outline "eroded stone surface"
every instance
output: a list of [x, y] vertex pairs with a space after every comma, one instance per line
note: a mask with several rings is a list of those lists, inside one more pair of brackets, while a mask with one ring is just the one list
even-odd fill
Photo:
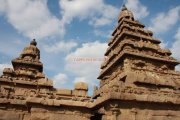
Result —
[[45, 77], [43, 70], [43, 65], [40, 61], [40, 50], [36, 47], [37, 43], [34, 39], [29, 46], [25, 47], [23, 51], [18, 58], [12, 60], [13, 68], [6, 68], [3, 70], [3, 74], [0, 78], [0, 119], [3, 120], [62, 120], [66, 119], [67, 120], [71, 120], [78, 119], [85, 120], [89, 119], [92, 115], [92, 113], [89, 109], [93, 101], [87, 94], [88, 89], [87, 84], [83, 83], [76, 83], [74, 90], [62, 89], [57, 89], [53, 88], [53, 81]]
[[40, 60], [40, 51], [37, 47], [37, 42], [34, 40], [25, 48], [18, 58], [12, 60], [13, 69], [7, 68], [3, 69], [3, 74], [0, 78], [0, 120], [180, 120], [180, 73], [174, 69], [179, 62], [171, 56], [170, 50], [160, 48], [160, 41], [153, 37], [152, 31], [146, 30], [144, 28], [145, 26], [138, 21], [134, 20], [133, 13], [124, 6], [120, 13], [117, 27], [112, 34], [112, 38], [108, 44], [109, 46], [104, 55], [108, 58], [102, 64], [101, 68], [102, 70], [98, 78], [100, 81], [100, 87], [94, 87], [94, 94], [92, 98], [87, 95], [88, 89], [88, 84], [81, 82], [75, 84], [74, 90], [64, 89], [55, 89], [53, 86], [53, 81], [45, 77], [43, 70], [43, 65]]
[[103, 113], [102, 118], [104, 120], [159, 120], [169, 120], [180, 119], [179, 113], [180, 111], [180, 75], [178, 71], [175, 71], [175, 66], [180, 63], [171, 56], [170, 50], [166, 49], [162, 49], [160, 46], [160, 41], [153, 37], [152, 31], [146, 30], [144, 28], [145, 26], [138, 21], [134, 20], [134, 17], [131, 11], [130, 11], [124, 6], [119, 16], [118, 24], [116, 28], [112, 34], [112, 37], [108, 44], [109, 46], [105, 53], [106, 59], [102, 64], [101, 69], [102, 69], [98, 79], [100, 79], [100, 88], [95, 87], [94, 92], [94, 97], [96, 100], [94, 106], [100, 105], [98, 110]]

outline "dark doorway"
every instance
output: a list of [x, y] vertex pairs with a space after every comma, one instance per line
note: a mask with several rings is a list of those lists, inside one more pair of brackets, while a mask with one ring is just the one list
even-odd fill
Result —
[[102, 120], [102, 114], [95, 113], [95, 115], [91, 117], [91, 120]]

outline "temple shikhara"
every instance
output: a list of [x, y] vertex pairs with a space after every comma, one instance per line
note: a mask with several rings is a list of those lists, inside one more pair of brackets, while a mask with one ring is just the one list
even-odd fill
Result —
[[13, 68], [4, 68], [2, 77], [0, 75], [0, 120], [180, 120], [180, 72], [175, 70], [175, 66], [179, 64], [179, 62], [171, 56], [170, 50], [161, 48], [160, 45], [161, 41], [153, 37], [153, 32], [144, 28], [145, 26], [138, 21], [134, 19], [133, 13], [123, 6], [118, 18], [118, 23], [108, 43], [109, 48], [105, 52], [106, 59], [101, 66], [101, 71], [98, 77], [100, 84], [98, 87], [94, 87], [93, 96], [88, 96], [88, 85], [82, 82], [76, 83], [73, 90], [65, 89], [57, 89], [53, 87], [53, 81], [44, 76], [43, 69], [43, 65], [40, 60], [40, 51], [37, 47], [37, 43], [34, 39], [27, 47], [26, 46], [18, 58], [12, 60]]

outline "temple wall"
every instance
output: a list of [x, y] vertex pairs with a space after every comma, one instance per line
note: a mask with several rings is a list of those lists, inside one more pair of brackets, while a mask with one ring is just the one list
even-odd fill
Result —
[[177, 106], [171, 104], [167, 105], [160, 104], [156, 103], [158, 104], [152, 103], [154, 104], [146, 103], [136, 103], [132, 104], [129, 102], [124, 102], [120, 103], [120, 101], [116, 103], [113, 103], [113, 102], [108, 105], [105, 106], [107, 107], [103, 107], [101, 108], [100, 112], [102, 109], [103, 108], [104, 114], [103, 112], [102, 120], [180, 120], [180, 107], [179, 105], [175, 105]]
[[120, 109], [121, 111], [122, 112], [118, 115], [116, 120], [127, 120], [125, 119], [130, 120], [179, 120], [180, 118], [180, 112], [173, 110], [155, 110], [141, 109], [135, 110], [137, 109]]
[[111, 112], [108, 113], [102, 116], [102, 120], [180, 120], [180, 112], [178, 111], [168, 110], [170, 111], [164, 110], [137, 110], [135, 113], [133, 110], [127, 109], [118, 109], [122, 112], [118, 115], [114, 114]]
[[50, 107], [44, 108], [38, 107], [34, 107], [30, 109], [30, 111], [21, 110], [15, 109], [17, 108], [11, 109], [0, 109], [0, 120], [90, 120], [91, 114], [86, 110], [82, 110], [82, 108], [78, 110], [78, 108], [74, 109], [75, 108], [56, 108]]
[[0, 120], [25, 120], [22, 118], [26, 115], [22, 112], [17, 112], [10, 110], [0, 110]]

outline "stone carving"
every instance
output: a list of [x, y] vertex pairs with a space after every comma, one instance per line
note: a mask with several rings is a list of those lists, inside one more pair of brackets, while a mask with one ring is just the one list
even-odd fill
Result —
[[166, 119], [171, 120], [180, 120], [180, 72], [175, 71], [175, 66], [180, 63], [171, 56], [171, 52], [167, 49], [161, 49], [159, 40], [153, 37], [152, 31], [146, 30], [144, 28], [145, 26], [138, 21], [134, 20], [133, 13], [124, 6], [119, 16], [118, 25], [112, 34], [112, 37], [108, 44], [109, 46], [105, 54], [106, 60], [102, 63], [100, 75], [99, 74], [100, 83], [99, 87], [95, 86], [93, 95], [92, 97], [88, 96], [88, 85], [83, 82], [76, 83], [73, 90], [65, 89], [57, 89], [53, 87], [53, 81], [45, 77], [43, 70], [43, 65], [40, 60], [40, 51], [37, 47], [37, 43], [34, 38], [27, 47], [26, 46], [18, 58], [12, 60], [13, 68], [4, 68], [2, 77], [0, 75], [0, 119], [3, 120], [77, 120], [162, 120]]
[[[133, 14], [124, 6], [119, 16], [118, 25], [113, 33], [113, 37], [105, 54], [109, 59], [102, 64], [101, 71], [98, 79], [100, 79], [100, 87], [93, 96], [99, 101], [104, 104], [100, 106], [102, 107], [112, 103], [104, 102], [110, 100], [116, 100], [116, 104], [120, 103], [119, 110], [121, 110], [121, 114], [115, 117], [113, 115], [109, 115], [110, 109], [106, 109], [106, 113], [102, 118], [106, 120], [111, 119], [124, 119], [137, 119], [137, 120], [141, 119], [146, 120], [146, 114], [151, 118], [152, 111], [158, 110], [160, 108], [155, 109], [149, 108], [151, 103], [154, 102], [154, 103], [159, 102], [166, 106], [160, 110], [165, 113], [165, 109], [169, 109], [167, 103], [173, 103], [177, 108], [180, 112], [180, 106], [178, 101], [180, 94], [178, 81], [180, 81], [179, 77], [180, 75], [179, 73], [175, 71], [175, 66], [180, 63], [169, 55], [172, 53], [169, 50], [160, 48], [160, 41], [153, 37], [152, 31], [144, 30], [145, 26], [134, 20]], [[143, 108], [139, 107], [144, 104], [150, 104], [146, 106], [147, 111], [143, 109], [146, 113], [141, 114], [139, 111]], [[132, 101], [134, 104], [124, 106], [123, 103], [129, 104], [128, 101]], [[122, 66], [121, 70], [120, 68], [114, 66]], [[174, 108], [170, 109], [175, 112]], [[128, 115], [132, 113], [135, 115]], [[119, 32], [117, 34], [117, 28]], [[166, 116], [164, 113], [162, 116]], [[176, 111], [176, 115], [178, 114]], [[127, 115], [125, 114], [130, 113]]]

